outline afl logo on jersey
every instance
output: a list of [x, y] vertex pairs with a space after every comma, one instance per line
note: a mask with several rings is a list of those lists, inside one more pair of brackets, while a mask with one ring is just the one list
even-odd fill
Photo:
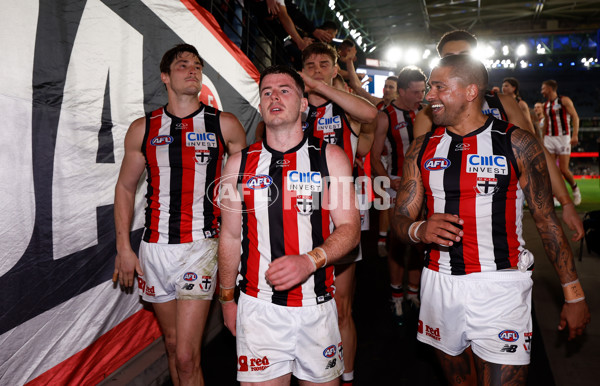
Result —
[[518, 340], [519, 338], [519, 333], [513, 330], [505, 330], [501, 332], [500, 332], [498, 336], [502, 341], [509, 342], [514, 342]]
[[437, 158], [432, 158], [426, 161], [424, 165], [425, 169], [429, 170], [430, 171], [436, 171], [443, 170], [449, 167], [451, 163], [450, 160], [446, 159], [447, 158], [435, 157]]
[[332, 346], [327, 347], [323, 352], [324, 357], [328, 358], [332, 358], [336, 354], [337, 350], [335, 345], [330, 345]]
[[183, 275], [183, 280], [188, 281], [194, 281], [199, 277], [193, 272], [188, 272]]
[[403, 121], [404, 122], [399, 122], [394, 128], [395, 130], [399, 130], [403, 129], [407, 127], [407, 123]]
[[151, 141], [151, 145], [156, 146], [162, 146], [171, 144], [174, 140], [172, 136], [168, 135], [161, 135], [154, 137]]
[[272, 184], [273, 181], [271, 177], [267, 175], [257, 175], [252, 177], [247, 181], [246, 185], [251, 189], [256, 190], [260, 189], [264, 189], [268, 187]]

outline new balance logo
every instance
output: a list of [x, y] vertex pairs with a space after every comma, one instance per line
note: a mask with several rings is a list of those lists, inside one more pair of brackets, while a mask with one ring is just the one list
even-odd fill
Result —
[[500, 351], [501, 352], [505, 352], [512, 353], [516, 352], [518, 346], [516, 345], [510, 345], [506, 344]]
[[336, 365], [336, 358], [335, 358], [331, 360], [330, 360], [327, 365], [325, 369], [327, 369], [334, 368]]

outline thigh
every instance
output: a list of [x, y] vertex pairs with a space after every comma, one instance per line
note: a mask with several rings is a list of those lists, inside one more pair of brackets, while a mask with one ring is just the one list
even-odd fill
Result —
[[338, 310], [347, 310], [349, 314], [350, 312], [353, 300], [355, 284], [355, 278], [356, 262], [351, 264], [339, 265], [335, 265], [335, 285], [336, 287], [335, 298]]
[[211, 302], [208, 300], [177, 300], [177, 343], [178, 349], [180, 348], [199, 352], [203, 334]]
[[153, 303], [153, 307], [157, 320], [166, 340], [173, 339], [173, 343], [176, 337], [177, 317], [177, 304], [176, 300], [172, 300], [167, 302], [161, 303]]
[[503, 365], [489, 362], [482, 359], [475, 355], [473, 355], [474, 360], [477, 371], [478, 380], [480, 385], [502, 386], [503, 385], [526, 385], [528, 370], [528, 365]]
[[449, 385], [468, 385], [477, 386], [477, 374], [474, 362], [474, 356], [469, 347], [461, 353], [457, 355], [450, 355], [438, 349], [434, 350], [437, 357], [445, 377]]
[[289, 386], [291, 381], [291, 373], [289, 373], [268, 381], [258, 382], [240, 382], [241, 386]]

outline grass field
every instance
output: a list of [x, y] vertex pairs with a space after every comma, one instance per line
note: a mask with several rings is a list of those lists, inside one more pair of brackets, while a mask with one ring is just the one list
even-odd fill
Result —
[[576, 179], [577, 185], [578, 185], [582, 195], [582, 202], [577, 208], [578, 213], [583, 213], [594, 210], [600, 210], [600, 179]]

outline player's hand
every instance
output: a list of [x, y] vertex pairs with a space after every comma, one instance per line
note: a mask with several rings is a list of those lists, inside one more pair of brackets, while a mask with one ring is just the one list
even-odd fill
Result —
[[573, 241], [578, 241], [582, 239], [585, 233], [582, 221], [575, 209], [575, 207], [571, 202], [562, 207], [562, 219], [566, 224], [574, 233], [571, 239]]
[[295, 286], [304, 282], [314, 271], [314, 266], [309, 257], [305, 255], [288, 255], [279, 258], [270, 263], [268, 268], [265, 274], [267, 282], [278, 291], [288, 290]]
[[140, 276], [144, 275], [137, 256], [131, 249], [124, 252], [118, 252], [115, 261], [115, 268], [112, 279], [114, 283], [118, 281], [121, 286], [125, 288], [131, 288], [134, 284], [134, 271]]
[[229, 329], [233, 336], [236, 336], [236, 330], [237, 308], [237, 303], [234, 301], [221, 304], [224, 322], [225, 326]]
[[326, 31], [319, 28], [317, 28], [312, 32], [313, 36], [319, 40], [319, 41], [327, 43], [332, 41], [335, 36], [329, 32]]
[[418, 230], [418, 236], [422, 242], [427, 244], [434, 243], [443, 246], [451, 246], [456, 242], [460, 242], [464, 233], [459, 226], [464, 224], [464, 220], [460, 219], [457, 215], [442, 213], [434, 213]]
[[324, 85], [326, 84], [322, 81], [316, 80], [313, 78], [300, 71], [299, 73], [303, 79], [305, 84], [305, 92], [309, 92], [312, 91], [322, 84]]
[[279, 12], [279, 8], [277, 3], [276, 0], [266, 0], [267, 5], [268, 13], [273, 16], [277, 16]]
[[585, 300], [575, 303], [564, 303], [560, 317], [560, 320], [558, 330], [563, 331], [568, 325], [569, 331], [569, 335], [568, 340], [571, 340], [582, 334], [586, 326], [591, 320], [591, 318], [588, 306]]
[[402, 179], [401, 178], [398, 178], [394, 179], [390, 179], [390, 188], [394, 190], [394, 191], [398, 191], [399, 188], [401, 184]]
[[304, 37], [301, 43], [297, 45], [298, 47], [298, 49], [303, 50], [311, 44], [313, 43], [313, 39], [312, 39], [309, 37]]
[[572, 136], [570, 141], [571, 147], [576, 146], [578, 143], [578, 137], [576, 136]]

